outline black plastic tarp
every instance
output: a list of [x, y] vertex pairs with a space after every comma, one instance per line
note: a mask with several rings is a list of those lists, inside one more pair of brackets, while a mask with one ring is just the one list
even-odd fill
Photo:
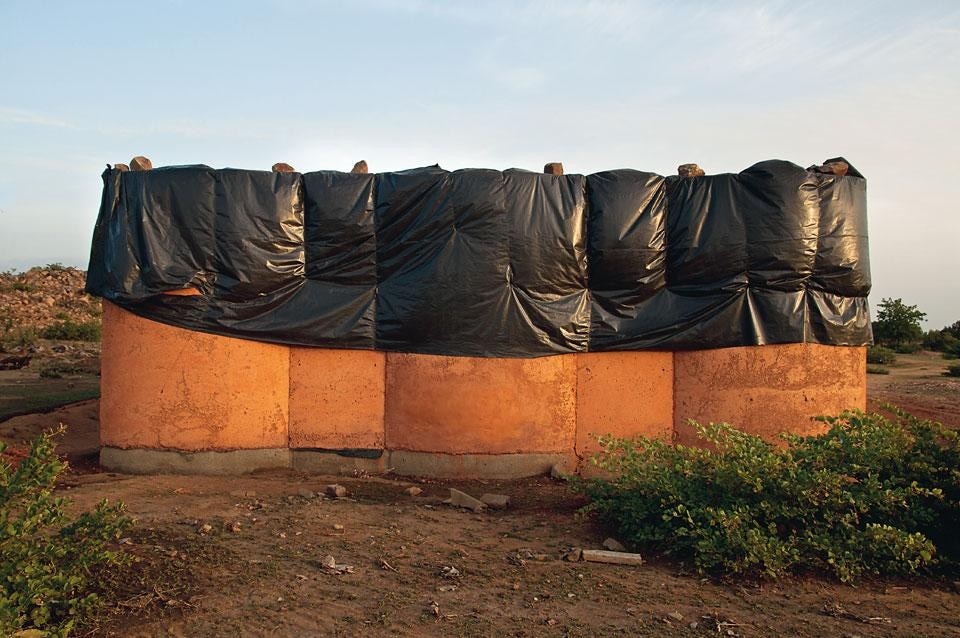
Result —
[[[864, 178], [853, 168], [845, 177], [806, 169], [785, 161], [765, 161], [742, 172], [698, 177], [668, 177], [627, 169], [582, 176], [474, 169], [447, 172], [436, 166], [374, 175], [326, 171], [298, 174], [188, 166], [139, 171], [105, 170], [103, 198], [94, 236], [86, 289], [144, 317], [195, 330], [285, 344], [470, 356], [527, 357], [584, 351], [705, 348], [806, 342], [863, 346], [871, 341], [867, 296], [870, 289]], [[163, 292], [193, 286], [201, 296], [169, 296]]]

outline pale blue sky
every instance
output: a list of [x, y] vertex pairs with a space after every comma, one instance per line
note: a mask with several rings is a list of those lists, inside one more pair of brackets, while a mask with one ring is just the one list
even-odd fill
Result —
[[0, 270], [57, 261], [85, 268], [104, 166], [144, 153], [157, 165], [194, 164], [264, 169], [283, 160], [300, 170], [349, 169], [361, 157], [377, 172], [437, 163], [448, 169], [475, 167], [540, 169], [546, 161], [563, 161], [567, 172], [588, 173], [622, 166], [671, 174], [679, 163], [698, 162], [709, 172], [735, 172], [766, 158], [788, 159], [804, 166], [843, 154], [868, 177], [874, 307], [885, 296], [900, 297], [926, 311], [933, 328], [960, 320], [960, 2], [615, 2], [611, 1], [447, 2], [372, 0], [351, 3], [275, 1], [24, 2], [0, 0]]

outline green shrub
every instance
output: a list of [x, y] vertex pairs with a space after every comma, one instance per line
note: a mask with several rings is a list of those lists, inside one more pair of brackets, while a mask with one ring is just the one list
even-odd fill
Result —
[[947, 372], [945, 374], [952, 377], [960, 377], [960, 363], [956, 364], [951, 364], [948, 368]]
[[899, 354], [913, 354], [917, 352], [921, 349], [921, 343], [916, 341], [912, 341], [896, 344], [894, 347], [894, 351]]
[[960, 341], [947, 329], [941, 330], [929, 330], [925, 335], [923, 341], [923, 348], [933, 351], [942, 352], [949, 350], [956, 346]]
[[943, 354], [943, 358], [948, 359], [953, 359], [960, 358], [960, 341], [944, 348]]
[[943, 332], [947, 332], [960, 341], [960, 319], [949, 326], [943, 327]]
[[99, 341], [101, 337], [101, 325], [99, 321], [76, 322], [71, 320], [61, 320], [55, 322], [44, 328], [41, 334], [45, 339], [62, 340], [87, 341]]
[[[882, 366], [869, 364], [866, 367], [866, 372], [869, 374], [885, 375], [889, 375], [890, 373], [889, 369]], [[43, 376], [43, 370], [41, 370], [41, 376]]]
[[888, 365], [894, 363], [896, 360], [896, 355], [891, 349], [878, 345], [868, 347], [867, 354], [867, 363], [881, 365]]
[[50, 378], [59, 379], [69, 375], [80, 374], [88, 372], [88, 369], [81, 365], [65, 361], [50, 361], [43, 364], [38, 371], [41, 378]]
[[[132, 525], [132, 520], [123, 515], [123, 504], [109, 505], [104, 500], [92, 511], [84, 512], [73, 518], [66, 514], [67, 499], [53, 496], [56, 478], [67, 466], [54, 452], [53, 436], [45, 433], [34, 441], [28, 454], [15, 468], [0, 459], [0, 635], [9, 636], [22, 629], [37, 628], [52, 636], [66, 636], [92, 614], [102, 602], [92, 590], [91, 570], [98, 567], [119, 565], [126, 562], [126, 555], [109, 549], [109, 544]], [[0, 453], [6, 446], [0, 442]]]
[[37, 286], [33, 284], [26, 282], [14, 282], [11, 286], [13, 290], [31, 293], [37, 290]]
[[601, 438], [602, 452], [592, 459], [609, 477], [573, 481], [592, 500], [583, 512], [593, 513], [630, 543], [690, 561], [702, 572], [775, 577], [789, 571], [826, 570], [845, 582], [864, 574], [914, 574], [936, 564], [950, 568], [960, 557], [960, 450], [957, 434], [941, 425], [899, 413], [891, 420], [879, 414], [848, 413], [823, 419], [830, 427], [824, 435], [810, 437], [784, 436], [786, 447], [779, 447], [726, 425], [695, 426], [707, 448], [688, 447], [640, 437], [633, 440]]

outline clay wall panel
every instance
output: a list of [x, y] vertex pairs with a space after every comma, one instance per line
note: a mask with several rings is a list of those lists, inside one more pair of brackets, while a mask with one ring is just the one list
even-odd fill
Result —
[[352, 449], [382, 449], [384, 445], [384, 398], [385, 354], [381, 352], [360, 350], [343, 350], [291, 347], [290, 355], [290, 447], [295, 448], [320, 448], [333, 450]]
[[599, 449], [595, 435], [610, 434], [620, 437], [642, 435], [670, 440], [673, 430], [673, 389], [674, 377], [673, 352], [644, 351], [640, 352], [612, 352], [577, 354], [577, 454], [583, 456], [591, 454]]
[[850, 408], [866, 409], [866, 367], [865, 348], [832, 346], [813, 344], [785, 344], [680, 352], [675, 353], [674, 418], [677, 442], [695, 443], [694, 429], [687, 421], [693, 419], [702, 422], [727, 422], [741, 429], [774, 441], [780, 432], [787, 431], [803, 435], [813, 434], [823, 431], [823, 424], [811, 419], [819, 415], [833, 415]]
[[101, 365], [101, 406], [100, 433], [101, 445], [123, 448], [173, 449], [186, 451], [284, 448], [288, 447], [289, 356], [287, 347], [208, 334], [174, 327], [142, 318], [104, 301]]
[[386, 383], [386, 440], [387, 448], [440, 453], [482, 453], [495, 454], [573, 451], [576, 425], [576, 360], [574, 356], [564, 355], [528, 359], [480, 358], [388, 353]]

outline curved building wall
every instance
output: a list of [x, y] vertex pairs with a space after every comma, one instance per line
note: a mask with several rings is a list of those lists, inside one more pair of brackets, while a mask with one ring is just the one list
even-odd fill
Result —
[[222, 450], [287, 447], [289, 438], [289, 351], [286, 347], [207, 334], [173, 327], [141, 318], [105, 302], [103, 308], [100, 439], [102, 445], [121, 448], [196, 450]]
[[270, 467], [292, 467], [309, 471], [392, 470], [400, 474], [505, 478], [541, 473], [558, 464], [570, 471], [596, 449], [594, 434], [643, 435], [692, 443], [692, 430], [686, 420], [725, 421], [772, 439], [781, 430], [807, 434], [819, 429], [811, 417], [866, 406], [865, 348], [806, 344], [773, 345], [680, 352], [655, 351], [579, 353], [529, 359], [466, 357], [284, 346], [203, 333], [150, 321], [105, 301], [103, 323], [101, 427], [102, 463], [109, 468], [132, 472], [235, 473]]

